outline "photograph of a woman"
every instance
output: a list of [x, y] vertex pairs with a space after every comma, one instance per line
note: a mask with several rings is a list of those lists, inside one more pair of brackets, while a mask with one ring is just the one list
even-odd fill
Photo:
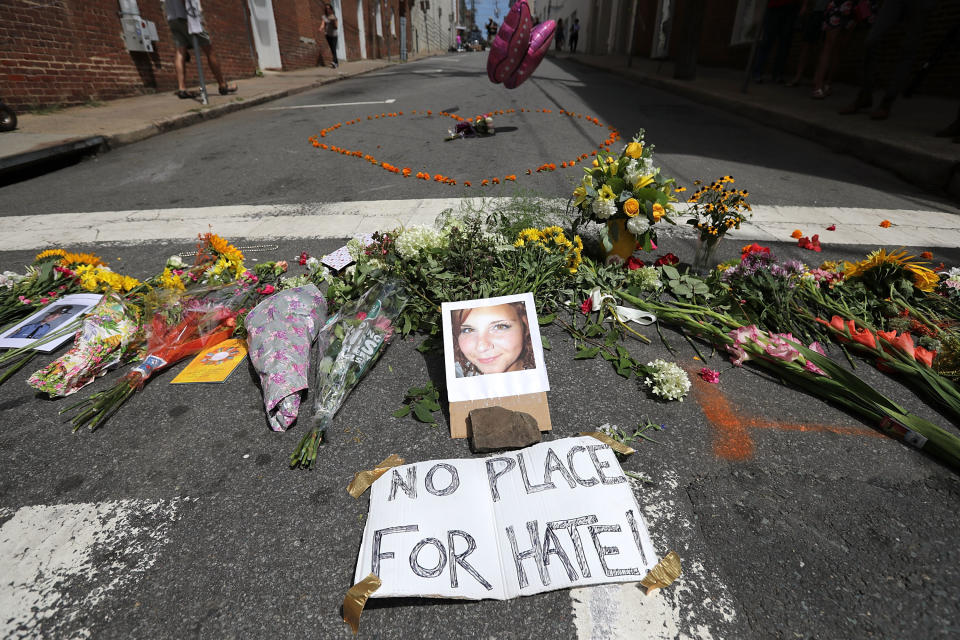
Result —
[[525, 302], [512, 302], [498, 305], [478, 306], [451, 311], [456, 378], [527, 370], [536, 368], [527, 312]]

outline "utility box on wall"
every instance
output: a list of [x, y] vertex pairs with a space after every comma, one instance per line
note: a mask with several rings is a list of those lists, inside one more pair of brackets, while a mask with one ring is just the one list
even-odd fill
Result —
[[120, 0], [120, 17], [122, 29], [122, 35], [127, 51], [133, 51], [150, 52], [154, 51], [153, 43], [159, 39], [155, 23], [144, 19], [140, 15], [139, 9], [136, 0]]

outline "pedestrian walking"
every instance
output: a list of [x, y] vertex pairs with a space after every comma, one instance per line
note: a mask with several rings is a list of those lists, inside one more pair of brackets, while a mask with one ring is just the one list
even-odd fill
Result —
[[496, 22], [491, 17], [485, 26], [488, 36], [488, 42], [492, 43], [496, 35], [498, 30], [498, 26]]
[[185, 66], [188, 58], [188, 49], [192, 46], [193, 36], [197, 37], [201, 49], [204, 54], [218, 84], [220, 95], [227, 95], [238, 91], [237, 85], [229, 85], [224, 78], [220, 63], [212, 48], [210, 36], [203, 28], [201, 11], [198, 3], [188, 0], [190, 7], [189, 12], [184, 0], [165, 0], [165, 10], [175, 49], [175, 68], [178, 85], [177, 96], [181, 99], [193, 98], [193, 94], [187, 91]]
[[575, 19], [573, 24], [570, 30], [570, 53], [576, 53], [576, 50], [578, 42], [580, 26], [579, 23], [579, 19]]
[[555, 47], [558, 52], [562, 51], [565, 43], [565, 29], [562, 18], [557, 20], [556, 24], [555, 35]]
[[867, 36], [861, 71], [860, 91], [852, 103], [840, 110], [841, 115], [855, 114], [862, 109], [869, 109], [873, 104], [873, 95], [876, 76], [876, 64], [881, 42], [885, 36], [901, 24], [904, 32], [894, 74], [887, 84], [886, 89], [877, 108], [869, 116], [876, 120], [886, 119], [895, 99], [906, 86], [922, 42], [921, 38], [926, 19], [936, 4], [936, 0], [885, 0], [881, 7], [874, 23]]
[[338, 68], [337, 48], [339, 32], [338, 26], [338, 20], [331, 3], [325, 3], [324, 8], [324, 14], [322, 18], [322, 28], [332, 56], [331, 68]]
[[830, 0], [825, 7], [823, 25], [824, 41], [814, 79], [814, 87], [811, 97], [815, 99], [823, 99], [830, 95], [830, 82], [842, 53], [850, 39], [851, 35], [858, 26], [865, 24], [872, 24], [875, 18], [876, 2], [872, 0], [860, 0], [856, 3], [851, 0]]

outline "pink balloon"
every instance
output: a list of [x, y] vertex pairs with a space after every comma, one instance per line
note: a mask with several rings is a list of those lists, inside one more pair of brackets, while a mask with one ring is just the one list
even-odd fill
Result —
[[552, 19], [533, 27], [527, 52], [521, 63], [514, 72], [504, 82], [504, 86], [509, 89], [515, 88], [531, 76], [542, 60], [548, 50], [555, 34], [556, 24]]
[[487, 66], [488, 78], [495, 83], [502, 82], [513, 74], [522, 62], [529, 44], [532, 25], [531, 13], [526, 0], [521, 0], [514, 4], [504, 21], [492, 43]]

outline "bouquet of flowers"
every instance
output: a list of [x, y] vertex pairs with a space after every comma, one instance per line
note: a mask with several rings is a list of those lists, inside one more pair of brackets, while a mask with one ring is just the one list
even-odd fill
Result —
[[74, 346], [66, 353], [32, 375], [27, 381], [30, 386], [53, 397], [71, 395], [135, 354], [141, 338], [140, 329], [140, 309], [123, 298], [119, 293], [110, 291], [101, 300], [84, 319], [81, 327], [76, 336]]
[[85, 400], [65, 409], [60, 413], [79, 408], [83, 409], [71, 420], [75, 430], [86, 424], [93, 431], [115, 412], [126, 400], [143, 387], [153, 374], [228, 338], [233, 334], [240, 305], [248, 293], [240, 284], [188, 293], [167, 289], [156, 289], [145, 296], [146, 358], [118, 382], [112, 389], [94, 394]]
[[584, 167], [585, 175], [573, 192], [573, 202], [579, 213], [574, 225], [574, 234], [580, 224], [590, 221], [605, 224], [600, 229], [601, 242], [609, 253], [620, 234], [620, 225], [610, 224], [615, 221], [625, 221], [625, 229], [634, 236], [643, 250], [648, 251], [654, 248], [656, 241], [655, 224], [663, 220], [673, 224], [670, 215], [673, 211], [672, 203], [676, 201], [673, 179], [662, 176], [659, 168], [653, 166], [653, 147], [644, 144], [644, 133], [642, 129], [618, 156], [602, 150], [598, 154], [591, 167]]
[[342, 307], [321, 329], [318, 341], [319, 360], [316, 378], [317, 394], [314, 405], [313, 427], [301, 440], [290, 458], [290, 468], [308, 468], [315, 461], [318, 446], [323, 440], [326, 429], [349, 394], [363, 376], [377, 360], [395, 332], [394, 322], [407, 302], [406, 292], [402, 284], [394, 279], [371, 288], [357, 300]]
[[706, 242], [716, 242], [731, 228], [738, 228], [752, 210], [746, 199], [749, 195], [748, 191], [728, 188], [724, 185], [735, 183], [734, 177], [728, 175], [716, 180], [709, 185], [705, 185], [700, 181], [695, 181], [694, 185], [699, 187], [686, 201], [692, 205], [688, 211], [691, 217], [685, 222], [697, 229], [700, 240]]
[[60, 249], [42, 251], [36, 256], [32, 265], [28, 266], [24, 274], [19, 274], [9, 271], [0, 274], [0, 327], [18, 322], [31, 314], [36, 310], [65, 295], [76, 293], [84, 289], [90, 291], [97, 290], [80, 286], [82, 283], [77, 271], [88, 271], [93, 268], [107, 270], [102, 260], [97, 255], [80, 253], [70, 253]]
[[453, 130], [448, 130], [448, 137], [444, 139], [446, 141], [475, 136], [488, 136], [496, 134], [493, 122], [492, 114], [478, 115], [473, 119], [464, 119], [458, 122]]
[[326, 317], [326, 300], [314, 284], [308, 284], [301, 287], [285, 290], [269, 297], [248, 313], [244, 321], [250, 360], [259, 376], [269, 425], [273, 431], [284, 431], [297, 419], [302, 395], [309, 385], [308, 378], [310, 347]]

